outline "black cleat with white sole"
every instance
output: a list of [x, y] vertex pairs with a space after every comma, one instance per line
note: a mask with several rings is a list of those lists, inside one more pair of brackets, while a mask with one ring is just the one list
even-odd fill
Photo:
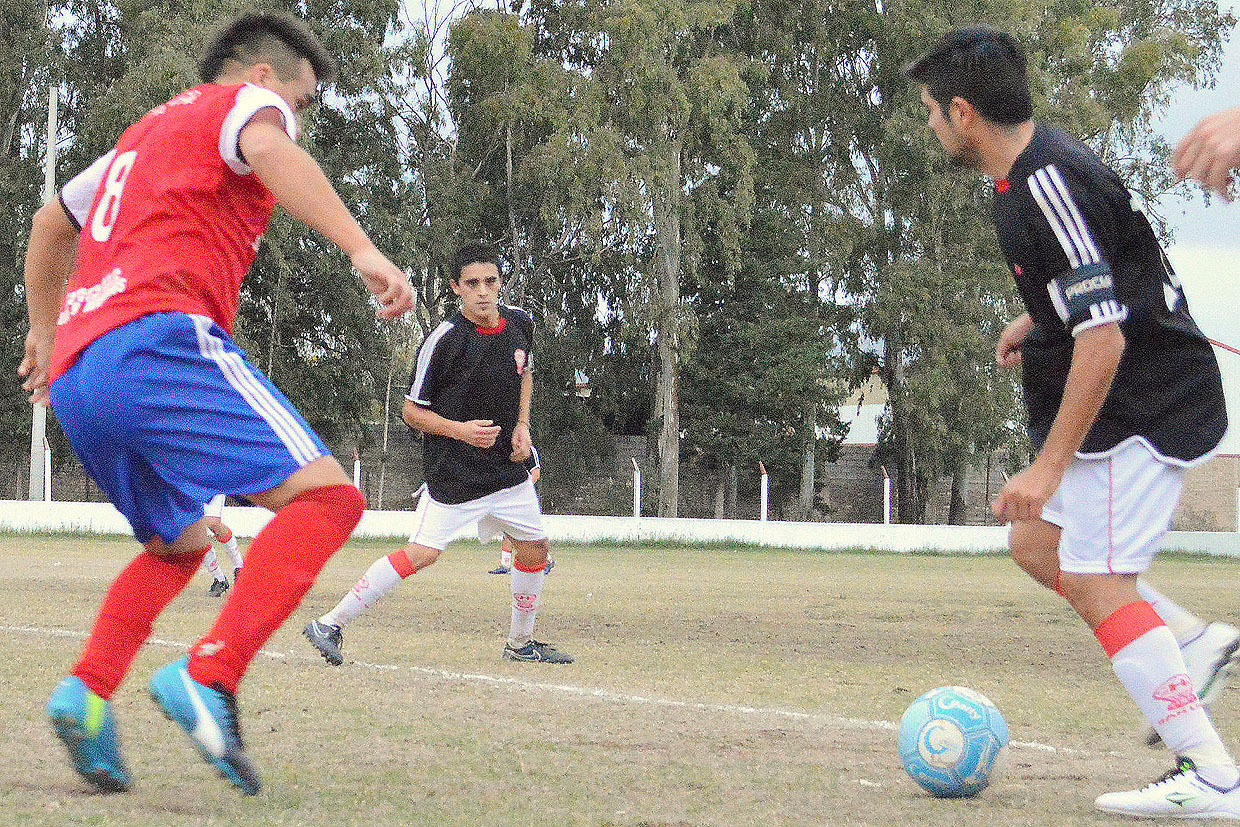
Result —
[[504, 659], [525, 662], [539, 662], [555, 664], [568, 664], [573, 662], [573, 656], [556, 649], [548, 643], [531, 640], [522, 646], [514, 647], [510, 644], [505, 645], [502, 655]]
[[337, 667], [343, 663], [343, 654], [341, 650], [342, 640], [342, 631], [341, 627], [315, 620], [304, 626], [303, 633], [314, 647], [328, 663]]

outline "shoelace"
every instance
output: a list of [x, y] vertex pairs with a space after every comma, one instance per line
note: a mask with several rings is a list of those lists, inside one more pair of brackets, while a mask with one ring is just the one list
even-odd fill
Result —
[[1180, 758], [1176, 766], [1165, 773], [1159, 778], [1147, 785], [1145, 789], [1150, 789], [1173, 780], [1189, 771], [1196, 770], [1195, 766], [1191, 760], [1186, 758]]

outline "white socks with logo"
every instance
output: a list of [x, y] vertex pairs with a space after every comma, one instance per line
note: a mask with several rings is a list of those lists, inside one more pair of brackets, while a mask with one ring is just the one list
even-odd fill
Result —
[[524, 646], [532, 638], [538, 602], [546, 575], [546, 563], [535, 571], [529, 571], [521, 567], [520, 563], [515, 563], [512, 568], [510, 579], [513, 601], [509, 640], [509, 645], [516, 649]]
[[342, 627], [360, 615], [389, 591], [401, 582], [402, 578], [388, 557], [384, 556], [375, 560], [365, 573], [333, 609], [319, 618], [321, 623]]
[[1167, 626], [1159, 626], [1148, 631], [1119, 650], [1111, 657], [1113, 670], [1173, 755], [1191, 758], [1202, 776], [1209, 783], [1226, 789], [1235, 785], [1240, 778], [1240, 774], [1208, 717], [1189, 679], [1174, 635]]

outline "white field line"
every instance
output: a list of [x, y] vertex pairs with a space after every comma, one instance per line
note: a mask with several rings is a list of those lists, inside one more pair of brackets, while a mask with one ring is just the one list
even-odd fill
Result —
[[[629, 694], [604, 689], [538, 682], [507, 676], [467, 673], [403, 664], [382, 664], [348, 660], [348, 667], [375, 671], [408, 672], [440, 680], [499, 686], [581, 697], [609, 703], [643, 705], [745, 716], [765, 716], [809, 722], [832, 728], [878, 731], [897, 731], [898, 724], [886, 721], [834, 716], [775, 707], [761, 707], [688, 701]], [[0, 625], [0, 631], [49, 637], [85, 639], [86, 633], [76, 630], [39, 627]], [[1009, 745], [1016, 748], [1063, 755], [1097, 755], [1086, 751], [1034, 742], [1012, 740]], [[261, 650], [259, 654], [272, 659], [291, 661], [319, 661], [318, 656]], [[146, 644], [187, 651], [190, 644], [151, 637]]]

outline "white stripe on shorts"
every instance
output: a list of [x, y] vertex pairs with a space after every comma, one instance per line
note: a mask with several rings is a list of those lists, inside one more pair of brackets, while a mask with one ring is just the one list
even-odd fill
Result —
[[240, 355], [226, 350], [221, 339], [211, 333], [212, 320], [204, 316], [189, 314], [195, 325], [201, 354], [215, 362], [229, 383], [268, 424], [301, 467], [323, 455], [314, 440], [294, 417], [276, 400], [265, 386], [255, 378]]

